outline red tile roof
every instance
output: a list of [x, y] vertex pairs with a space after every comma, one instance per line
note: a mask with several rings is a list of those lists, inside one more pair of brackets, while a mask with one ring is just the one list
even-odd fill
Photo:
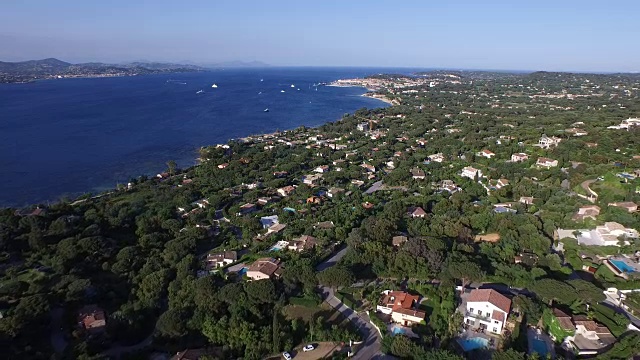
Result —
[[503, 295], [492, 289], [473, 289], [469, 295], [467, 302], [488, 302], [502, 310], [507, 313], [509, 313], [511, 304], [511, 300]]
[[504, 322], [505, 318], [505, 314], [499, 311], [495, 310], [492, 313], [492, 319], [497, 320], [501, 322]]

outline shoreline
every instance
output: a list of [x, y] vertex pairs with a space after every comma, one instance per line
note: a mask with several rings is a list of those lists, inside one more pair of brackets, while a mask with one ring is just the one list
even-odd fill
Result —
[[[32, 207], [41, 204], [51, 204], [60, 203], [63, 197], [66, 197], [69, 203], [80, 203], [84, 200], [91, 199], [96, 199], [111, 194], [119, 192], [118, 185], [122, 184], [126, 186], [126, 181], [119, 183], [115, 186], [97, 186], [92, 190], [78, 191], [76, 196], [69, 193], [56, 195], [57, 198], [32, 202], [23, 206], [15, 204], [0, 205], [0, 209], [22, 209]], [[299, 125], [291, 128], [275, 130], [274, 131], [247, 135], [242, 137], [228, 138], [226, 142], [220, 143], [203, 145], [192, 149], [195, 156], [189, 161], [191, 164], [182, 169], [181, 173], [188, 171], [202, 164], [201, 159], [197, 155], [201, 149], [209, 147], [214, 147], [218, 145], [226, 145], [232, 142], [247, 138], [265, 136], [277, 133], [281, 133], [294, 130], [305, 125]], [[383, 96], [382, 97], [372, 96], [371, 89], [361, 86], [355, 85], [351, 86], [333, 85], [326, 85], [324, 86], [344, 87], [358, 87], [369, 91], [357, 96], [359, 96], [380, 101], [391, 107], [397, 105], [387, 98]], [[306, 128], [315, 129], [332, 122], [340, 121], [343, 118], [339, 117], [335, 119], [322, 121], [318, 124], [313, 126], [305, 126]], [[128, 176], [131, 178], [139, 178], [145, 176], [151, 179], [156, 177], [155, 173], [148, 173]], [[59, 79], [37, 79], [32, 82], [43, 81], [58, 80]], [[130, 77], [136, 75], [124, 75], [116, 77]], [[92, 194], [88, 198], [86, 194]], [[102, 187], [102, 191], [97, 189]], [[383, 108], [388, 106], [379, 106]]]

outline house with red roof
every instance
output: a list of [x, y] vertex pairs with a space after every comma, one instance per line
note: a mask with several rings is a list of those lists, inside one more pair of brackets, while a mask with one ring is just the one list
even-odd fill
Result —
[[407, 326], [411, 326], [425, 320], [426, 313], [417, 309], [419, 296], [410, 294], [406, 292], [398, 291], [385, 290], [376, 308], [377, 311], [391, 316], [391, 321]]
[[104, 310], [95, 305], [87, 305], [81, 309], [78, 313], [78, 323], [81, 328], [87, 331], [92, 334], [102, 332], [106, 327], [106, 316]]
[[506, 322], [511, 306], [511, 300], [493, 289], [474, 289], [467, 293], [464, 317], [464, 323], [473, 328], [478, 328], [482, 330], [487, 330], [496, 334], [501, 334]]

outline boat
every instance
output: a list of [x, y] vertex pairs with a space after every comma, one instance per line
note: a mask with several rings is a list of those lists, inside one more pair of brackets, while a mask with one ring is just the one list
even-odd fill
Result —
[[217, 88], [218, 87], [217, 84], [214, 83], [211, 87], [213, 88]]
[[295, 85], [293, 84], [292, 83], [291, 88], [295, 88]]
[[196, 94], [200, 94], [205, 92], [202, 90], [200, 90], [196, 92]]
[[261, 82], [265, 81], [263, 80], [265, 79], [260, 79]]
[[264, 112], [269, 112], [269, 109], [267, 108], [262, 111]]
[[262, 92], [257, 93], [260, 94], [262, 94]]
[[281, 93], [284, 93], [285, 91], [286, 90], [281, 90]]
[[297, 91], [300, 91], [299, 87], [298, 89], [297, 87]]

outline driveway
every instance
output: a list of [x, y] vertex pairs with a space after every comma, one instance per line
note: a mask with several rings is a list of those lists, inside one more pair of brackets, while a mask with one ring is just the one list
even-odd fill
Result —
[[[381, 337], [376, 328], [372, 325], [368, 316], [365, 313], [359, 314], [352, 309], [343, 304], [339, 299], [334, 296], [334, 292], [332, 288], [321, 286], [322, 296], [329, 305], [338, 311], [350, 321], [359, 331], [362, 336], [363, 342], [360, 349], [352, 358], [359, 360], [380, 359], [384, 358], [384, 354], [380, 353]], [[316, 271], [322, 271], [331, 267], [338, 263], [348, 250], [348, 247], [345, 247], [316, 267]]]

